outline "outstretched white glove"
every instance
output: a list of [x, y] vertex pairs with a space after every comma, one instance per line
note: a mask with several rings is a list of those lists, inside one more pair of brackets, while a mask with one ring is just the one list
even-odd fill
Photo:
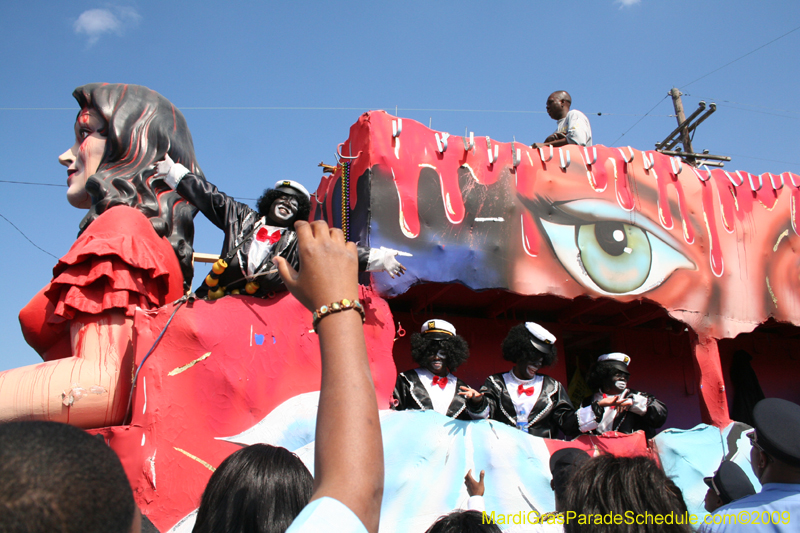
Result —
[[397, 254], [410, 255], [391, 249], [382, 247], [380, 248], [372, 248], [370, 251], [366, 270], [369, 272], [381, 271], [385, 271], [393, 278], [397, 275], [401, 275], [407, 270], [396, 258]]
[[189, 171], [186, 167], [179, 163], [175, 163], [168, 154], [165, 154], [165, 159], [155, 164], [156, 176], [159, 177], [164, 176], [166, 182], [173, 190], [177, 188], [179, 182]]

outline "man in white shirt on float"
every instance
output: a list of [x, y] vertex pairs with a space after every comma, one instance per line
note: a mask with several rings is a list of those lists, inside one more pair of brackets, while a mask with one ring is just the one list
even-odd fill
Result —
[[572, 144], [583, 146], [592, 146], [591, 126], [587, 117], [580, 111], [571, 109], [571, 96], [565, 91], [556, 91], [549, 96], [546, 105], [547, 113], [552, 119], [557, 121], [557, 128], [555, 132], [546, 138], [544, 143], [533, 143], [532, 149], [549, 146], [557, 147]]

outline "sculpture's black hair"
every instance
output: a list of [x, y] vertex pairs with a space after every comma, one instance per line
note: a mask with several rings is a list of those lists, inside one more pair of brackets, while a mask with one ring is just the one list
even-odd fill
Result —
[[181, 264], [185, 288], [189, 288], [193, 273], [192, 261], [194, 228], [193, 219], [198, 210], [170, 188], [163, 177], [155, 178], [154, 164], [164, 159], [166, 154], [202, 178], [203, 174], [196, 161], [191, 135], [183, 115], [166, 99], [156, 92], [139, 85], [94, 83], [78, 87], [73, 93], [81, 108], [97, 110], [106, 123], [106, 142], [105, 151], [96, 173], [86, 180], [86, 190], [92, 198], [92, 206], [80, 225], [80, 232], [109, 208], [119, 205], [134, 207], [148, 217], [157, 234], [169, 240]]

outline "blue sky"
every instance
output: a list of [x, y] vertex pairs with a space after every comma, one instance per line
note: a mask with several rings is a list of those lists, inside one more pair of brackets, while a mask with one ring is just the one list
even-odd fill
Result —
[[[66, 204], [66, 172], [56, 158], [73, 143], [73, 122], [78, 109], [70, 94], [75, 87], [90, 82], [120, 82], [144, 85], [158, 91], [183, 110], [193, 135], [198, 159], [208, 179], [233, 196], [252, 199], [278, 179], [292, 178], [315, 190], [321, 176], [318, 162], [335, 163], [333, 152], [362, 112], [380, 108], [460, 136], [465, 128], [500, 141], [538, 142], [554, 130], [554, 123], [544, 112], [546, 97], [557, 88], [570, 91], [574, 107], [590, 116], [595, 143], [649, 150], [676, 126], [668, 90], [675, 85], [683, 90], [687, 115], [702, 100], [717, 102], [719, 110], [700, 127], [694, 138], [694, 148], [734, 157], [726, 168], [755, 172], [800, 172], [800, 107], [798, 103], [800, 39], [800, 28], [800, 3], [795, 1], [613, 0], [576, 1], [232, 2], [138, 2], [58, 1], [3, 2], [0, 7], [0, 171], [0, 238], [5, 255], [0, 267], [4, 299], [0, 311], [0, 370], [41, 361], [25, 343], [16, 320], [19, 309], [49, 281], [56, 259], [70, 248], [83, 212]], [[221, 245], [222, 233], [197, 215], [196, 251], [217, 253]], [[7, 222], [16, 225], [42, 252]], [[8, 181], [33, 182], [46, 185], [13, 184]]]

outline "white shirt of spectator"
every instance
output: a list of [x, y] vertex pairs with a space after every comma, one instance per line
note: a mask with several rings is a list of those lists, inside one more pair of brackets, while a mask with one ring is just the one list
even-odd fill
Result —
[[429, 395], [435, 411], [441, 414], [446, 415], [454, 396], [456, 392], [456, 386], [457, 378], [448, 372], [446, 385], [443, 390], [439, 385], [433, 385], [434, 374], [428, 370], [423, 368], [418, 368], [416, 371], [422, 383]]
[[[503, 375], [507, 390], [516, 408], [517, 428], [524, 430], [528, 423], [528, 419], [531, 411], [539, 397], [543, 386], [543, 377], [539, 375], [535, 375], [532, 379], [526, 380], [521, 380], [514, 375], [512, 370]], [[519, 392], [519, 385], [521, 385], [526, 389], [533, 387], [533, 394], [529, 395]]]
[[573, 144], [585, 146], [592, 146], [592, 138], [591, 127], [588, 118], [581, 112], [577, 110], [571, 109], [566, 116], [558, 121], [556, 133], [564, 133], [569, 144]]

